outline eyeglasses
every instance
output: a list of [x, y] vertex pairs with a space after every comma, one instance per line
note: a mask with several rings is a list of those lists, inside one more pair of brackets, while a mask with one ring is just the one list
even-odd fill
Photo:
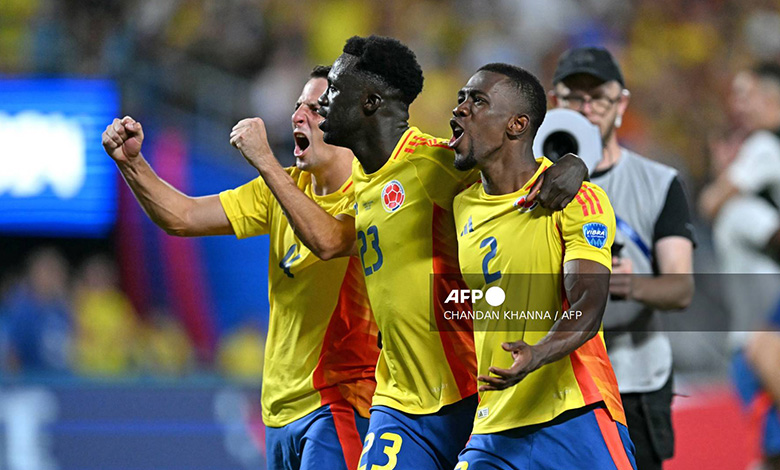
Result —
[[620, 101], [620, 95], [616, 98], [612, 98], [605, 96], [595, 97], [595, 98], [588, 95], [571, 94], [564, 96], [556, 95], [562, 106], [574, 110], [581, 111], [586, 104], [589, 103], [592, 110], [598, 113], [604, 113], [610, 109], [615, 104]]

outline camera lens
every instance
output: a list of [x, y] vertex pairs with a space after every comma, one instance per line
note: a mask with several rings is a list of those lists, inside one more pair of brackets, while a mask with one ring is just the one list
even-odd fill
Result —
[[543, 143], [542, 148], [544, 156], [554, 162], [567, 153], [571, 153], [578, 154], [579, 148], [576, 138], [571, 133], [564, 131], [556, 131], [558, 132], [551, 133]]

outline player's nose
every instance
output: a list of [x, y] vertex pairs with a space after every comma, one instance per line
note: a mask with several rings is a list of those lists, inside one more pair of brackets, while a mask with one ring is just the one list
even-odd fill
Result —
[[467, 116], [468, 114], [468, 107], [466, 106], [466, 102], [464, 101], [456, 106], [453, 110], [452, 112], [454, 117], [460, 117]]
[[301, 124], [305, 121], [305, 118], [304, 114], [305, 114], [303, 105], [300, 105], [294, 112], [291, 117], [293, 126], [295, 127]]

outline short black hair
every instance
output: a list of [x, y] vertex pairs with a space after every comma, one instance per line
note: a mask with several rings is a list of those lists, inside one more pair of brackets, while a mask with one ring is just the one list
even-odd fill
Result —
[[410, 105], [422, 90], [424, 80], [422, 70], [413, 51], [395, 38], [372, 35], [368, 37], [354, 36], [348, 39], [343, 49], [344, 53], [357, 57], [356, 69], [376, 76], [389, 86], [399, 91], [403, 102]]
[[490, 63], [479, 68], [478, 71], [485, 71], [502, 74], [509, 78], [521, 97], [526, 101], [527, 108], [522, 111], [528, 113], [533, 132], [531, 137], [535, 136], [538, 129], [544, 120], [547, 108], [547, 99], [545, 91], [538, 78], [530, 72], [520, 67], [504, 63]]
[[753, 74], [757, 77], [761, 79], [766, 79], [771, 80], [776, 84], [774, 85], [780, 86], [780, 64], [773, 62], [765, 61], [767, 62], [761, 62], [755, 65], [751, 70]]
[[312, 70], [309, 76], [310, 79], [320, 78], [327, 79], [329, 73], [331, 69], [331, 66], [317, 65]]

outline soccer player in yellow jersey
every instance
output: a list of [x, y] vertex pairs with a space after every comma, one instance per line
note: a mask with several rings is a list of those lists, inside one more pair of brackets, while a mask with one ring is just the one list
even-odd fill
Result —
[[[238, 188], [215, 195], [193, 198], [180, 193], [156, 176], [140, 153], [143, 136], [141, 124], [128, 117], [110, 124], [103, 136], [104, 147], [116, 163], [139, 202], [153, 221], [171, 234], [183, 236], [234, 234], [240, 238], [264, 234], [270, 234], [269, 277], [270, 316], [262, 389], [263, 418], [266, 425], [266, 445], [268, 468], [275, 470], [333, 469], [354, 470], [357, 466], [368, 423], [368, 411], [375, 386], [374, 371], [378, 354], [377, 329], [368, 304], [360, 261], [354, 257], [323, 261], [316, 257], [295, 235], [281, 208], [262, 179], [258, 178]], [[323, 119], [317, 113], [317, 98], [325, 91], [328, 66], [314, 69], [296, 105], [292, 120], [295, 142], [296, 167], [283, 170], [307, 198], [328, 213], [337, 217], [354, 218], [353, 184], [350, 175], [353, 156], [349, 150], [325, 144], [317, 124]]]
[[576, 198], [560, 212], [552, 212], [526, 200], [533, 183], [552, 165], [546, 158], [534, 159], [532, 141], [546, 113], [545, 89], [531, 73], [509, 64], [489, 64], [481, 68], [458, 94], [458, 103], [451, 121], [456, 168], [467, 171], [479, 168], [482, 179], [455, 197], [453, 208], [458, 233], [459, 266], [470, 288], [487, 294], [473, 305], [475, 342], [480, 382], [480, 398], [471, 439], [459, 458], [457, 469], [635, 469], [632, 448], [616, 382], [599, 329], [608, 296], [615, 217], [606, 194], [596, 185], [584, 182]]
[[[382, 346], [376, 372], [377, 386], [359, 470], [400, 469], [429, 470], [452, 469], [469, 436], [476, 407], [476, 360], [473, 349], [473, 336], [467, 323], [455, 331], [431, 327], [429, 311], [442, 308], [433, 295], [463, 283], [432, 282], [432, 273], [458, 273], [456, 240], [452, 212], [452, 198], [477, 178], [476, 172], [465, 174], [453, 169], [454, 156], [446, 140], [436, 138], [408, 125], [409, 106], [422, 89], [423, 74], [412, 51], [395, 39], [374, 36], [350, 38], [328, 76], [328, 91], [319, 99], [325, 142], [350, 148], [357, 158], [353, 166], [356, 201], [356, 221], [331, 217], [299, 192], [265, 145], [248, 145], [239, 139], [265, 132], [257, 121], [240, 124], [233, 130], [234, 143], [259, 171], [288, 214], [303, 242], [322, 258], [358, 253], [372, 306], [381, 334]], [[578, 159], [570, 158], [549, 169], [539, 193], [542, 202], [560, 205], [575, 197], [586, 171]]]

